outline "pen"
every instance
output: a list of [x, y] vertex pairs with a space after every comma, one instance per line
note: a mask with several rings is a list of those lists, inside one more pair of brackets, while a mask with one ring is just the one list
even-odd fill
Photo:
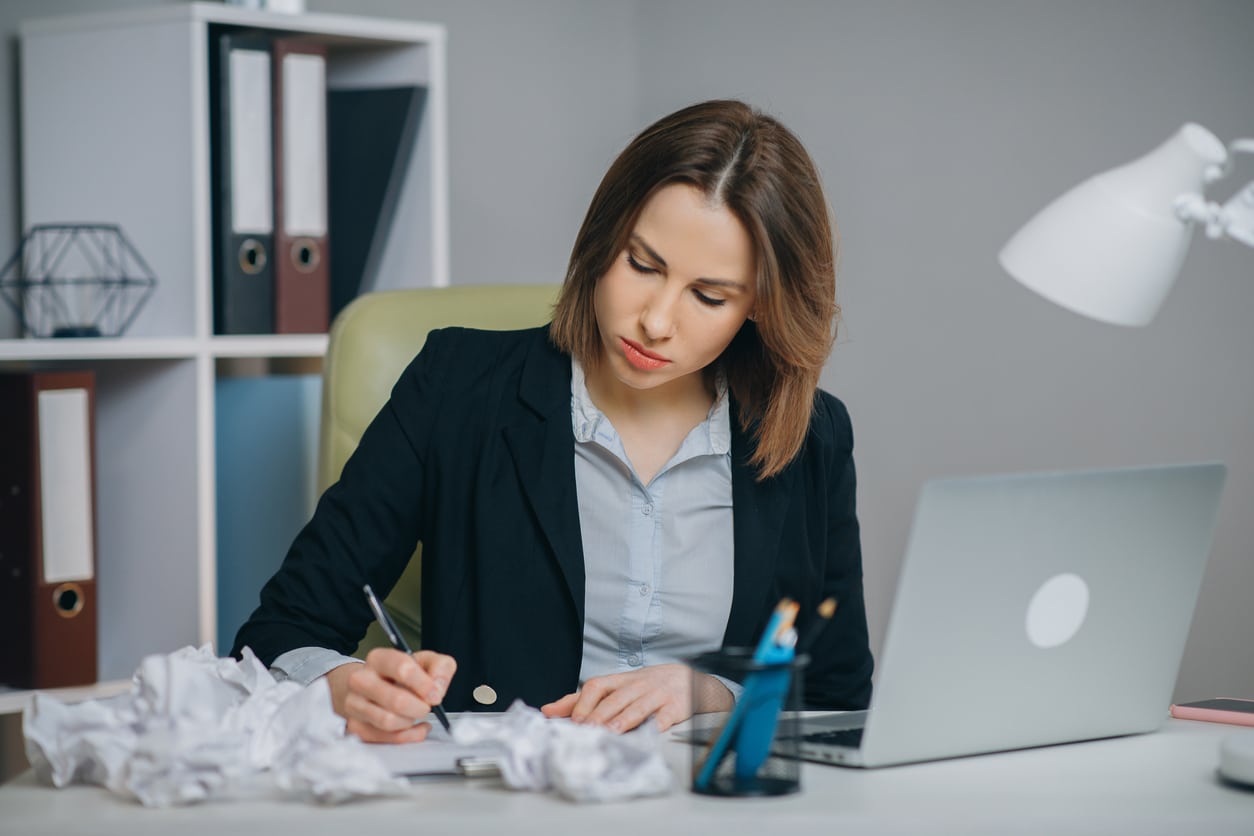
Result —
[[[367, 601], [375, 616], [377, 621], [394, 647], [408, 654], [413, 654], [399, 630], [384, 609], [369, 584], [365, 584], [363, 588]], [[451, 727], [448, 719], [443, 709], [438, 705], [434, 705], [431, 710], [445, 730], [451, 733]]]

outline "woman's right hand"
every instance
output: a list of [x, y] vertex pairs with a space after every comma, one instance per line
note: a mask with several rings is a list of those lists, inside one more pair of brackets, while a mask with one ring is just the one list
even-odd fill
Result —
[[423, 650], [410, 655], [392, 648], [376, 648], [369, 653], [364, 664], [350, 663], [335, 668], [326, 674], [335, 712], [347, 720], [347, 732], [371, 743], [405, 743], [422, 741], [427, 735], [431, 725], [419, 722], [426, 719], [432, 707], [442, 701], [456, 669], [454, 657]]

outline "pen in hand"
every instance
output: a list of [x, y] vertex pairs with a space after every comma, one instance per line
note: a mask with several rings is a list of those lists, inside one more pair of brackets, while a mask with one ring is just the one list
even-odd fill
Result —
[[[377, 621], [387, 636], [393, 647], [407, 654], [413, 654], [399, 630], [384, 609], [368, 583], [363, 588], [367, 601], [375, 616]], [[434, 705], [431, 710], [445, 730], [451, 733], [451, 727], [448, 719], [443, 709], [438, 705]]]

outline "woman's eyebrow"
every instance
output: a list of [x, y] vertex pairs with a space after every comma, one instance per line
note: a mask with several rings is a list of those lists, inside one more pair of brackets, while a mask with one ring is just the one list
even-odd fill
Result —
[[[654, 262], [664, 269], [668, 267], [667, 263], [654, 249], [649, 246], [639, 234], [633, 233], [629, 240], [644, 250], [647, 256]], [[729, 288], [743, 291], [747, 286], [742, 282], [728, 279], [701, 277], [694, 280], [702, 284]]]
[[641, 247], [651, 259], [660, 266], [664, 268], [668, 266], [666, 261], [641, 238], [638, 233], [633, 233], [630, 237], [631, 241]]

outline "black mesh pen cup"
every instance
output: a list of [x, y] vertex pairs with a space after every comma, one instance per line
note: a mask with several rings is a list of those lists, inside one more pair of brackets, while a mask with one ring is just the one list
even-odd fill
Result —
[[[698, 656], [689, 662], [695, 678], [704, 675], [719, 676], [742, 684], [743, 691], [732, 712], [698, 715], [695, 704], [692, 725], [692, 791], [701, 794], [735, 797], [774, 796], [800, 791], [799, 725], [807, 656], [802, 655], [786, 662], [766, 663], [755, 661], [753, 649], [726, 648]], [[701, 692], [694, 680], [693, 695]]]

